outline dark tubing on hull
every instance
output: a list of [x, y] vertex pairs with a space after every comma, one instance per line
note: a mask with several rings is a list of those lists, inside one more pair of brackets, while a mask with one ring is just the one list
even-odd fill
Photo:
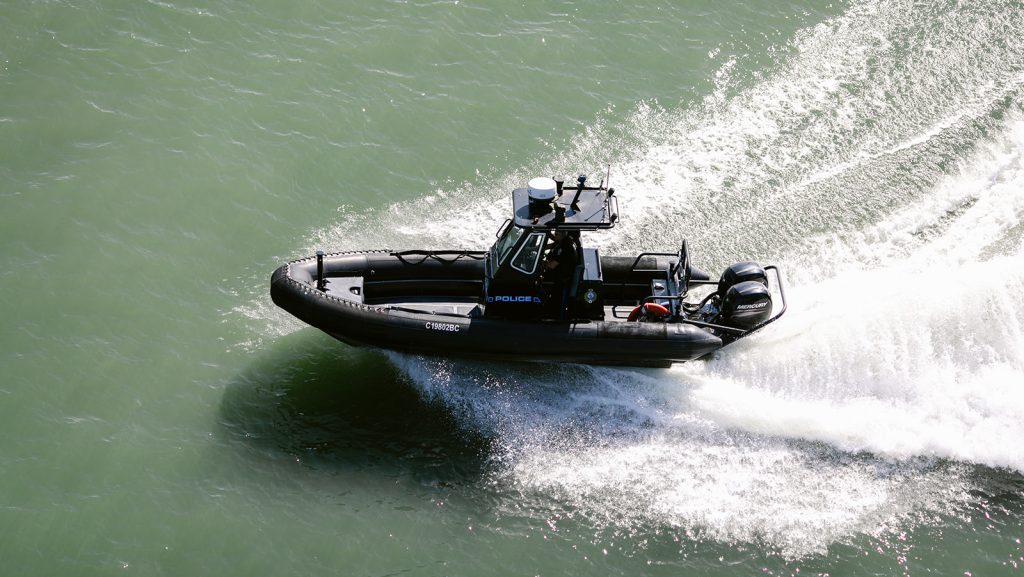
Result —
[[[659, 365], [696, 359], [723, 347], [723, 340], [708, 332], [688, 324], [672, 323], [630, 323], [601, 321], [570, 323], [544, 322], [524, 322], [427, 314], [358, 304], [320, 292], [304, 278], [308, 273], [303, 266], [297, 276], [294, 263], [277, 269], [272, 278], [271, 295], [275, 303], [301, 320], [349, 344], [366, 345], [411, 352], [512, 360], [542, 360], [608, 364]], [[355, 258], [325, 260], [326, 274], [337, 276], [342, 270], [354, 272], [367, 264]], [[292, 275], [301, 277], [303, 282], [289, 277], [289, 265]]]

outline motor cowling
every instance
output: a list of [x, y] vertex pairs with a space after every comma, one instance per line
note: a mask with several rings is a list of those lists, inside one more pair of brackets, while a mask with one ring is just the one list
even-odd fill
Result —
[[730, 287], [742, 282], [753, 281], [759, 282], [766, 287], [768, 286], [767, 276], [764, 270], [759, 264], [752, 262], [741, 262], [730, 265], [723, 273], [718, 284], [718, 291], [719, 298], [724, 299]]
[[728, 326], [743, 329], [751, 329], [768, 319], [772, 312], [772, 300], [768, 287], [758, 280], [749, 280], [736, 283], [728, 288], [722, 301], [722, 305], [718, 317], [718, 323]]

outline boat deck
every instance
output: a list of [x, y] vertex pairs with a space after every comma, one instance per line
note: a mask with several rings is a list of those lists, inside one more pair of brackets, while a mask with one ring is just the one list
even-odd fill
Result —
[[[483, 316], [485, 305], [479, 302], [479, 297], [464, 296], [426, 297], [404, 296], [387, 298], [365, 299], [363, 276], [328, 277], [325, 289], [327, 295], [356, 304], [404, 310], [411, 312], [449, 316], [475, 318]], [[604, 307], [606, 321], [617, 322], [625, 322], [633, 307], [639, 303], [632, 302], [612, 303]], [[697, 302], [714, 288], [707, 286], [695, 286], [686, 301]]]

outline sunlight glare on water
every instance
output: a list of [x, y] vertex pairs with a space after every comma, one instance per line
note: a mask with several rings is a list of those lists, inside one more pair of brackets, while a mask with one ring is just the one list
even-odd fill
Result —
[[[727, 222], [697, 239], [714, 262], [745, 257], [756, 247], [768, 249], [791, 274], [790, 311], [783, 321], [705, 361], [661, 371], [578, 368], [511, 369], [395, 355], [391, 358], [424, 390], [494, 437], [500, 449], [500, 471], [519, 486], [570, 502], [601, 522], [614, 524], [657, 523], [728, 541], [761, 541], [791, 557], [821, 551], [856, 534], [880, 532], [898, 518], [953, 511], [967, 501], [967, 469], [946, 460], [1024, 471], [1024, 450], [1006, 440], [1024, 436], [1024, 308], [1014, 296], [1024, 291], [1024, 191], [1024, 122], [1012, 119], [947, 173], [931, 171], [926, 162], [962, 148], [961, 138], [989, 126], [1007, 94], [1019, 94], [1020, 73], [994, 72], [1005, 81], [962, 87], [941, 101], [923, 85], [893, 83], [891, 71], [907, 67], [919, 74], [941, 61], [946, 74], [989, 74], [1000, 64], [998, 53], [979, 62], [960, 57], [932, 59], [936, 53], [952, 55], [983, 39], [963, 30], [925, 46], [890, 46], [910, 29], [923, 25], [885, 3], [866, 3], [798, 38], [795, 57], [765, 83], [749, 89], [723, 71], [721, 89], [697, 112], [677, 113], [641, 108], [633, 120], [645, 157], [628, 150], [613, 175], [629, 216], [601, 249], [647, 250], [668, 222], [690, 231], [728, 207]], [[442, 242], [483, 236], [501, 222], [501, 208], [483, 210], [478, 224], [454, 229], [423, 223], [417, 234]], [[791, 226], [794, 221], [811, 227], [824, 218], [852, 218], [850, 225], [812, 236]], [[893, 183], [890, 176], [915, 155], [924, 166], [912, 181]], [[548, 168], [568, 165], [598, 149], [580, 142]], [[832, 204], [810, 208], [823, 196], [794, 197], [814, 187], [837, 192]], [[877, 53], [876, 65], [890, 68], [888, 77], [862, 66], [866, 54]], [[879, 199], [896, 194], [903, 207], [885, 214]], [[510, 189], [526, 176], [517, 172], [498, 184]], [[459, 201], [443, 194], [429, 201], [453, 207]], [[836, 190], [849, 180], [858, 183], [851, 191]], [[771, 183], [766, 196], [752, 193]], [[670, 130], [650, 131], [652, 122]]]

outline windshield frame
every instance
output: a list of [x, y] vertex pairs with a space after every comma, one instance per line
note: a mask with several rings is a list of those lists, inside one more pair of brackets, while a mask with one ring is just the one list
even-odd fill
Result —
[[492, 259], [495, 264], [495, 269], [501, 266], [512, 250], [525, 234], [526, 230], [516, 226], [509, 220], [506, 225], [504, 231], [499, 231], [499, 237], [492, 247], [491, 252]]
[[[533, 275], [537, 269], [537, 266], [545, 246], [546, 237], [546, 233], [542, 232], [531, 232], [524, 242], [520, 242], [520, 247], [515, 256], [510, 262], [511, 268], [527, 275]], [[524, 262], [520, 262], [521, 257], [528, 259]], [[530, 253], [523, 253], [528, 250], [532, 250], [532, 257]], [[529, 265], [528, 268], [523, 265]]]

